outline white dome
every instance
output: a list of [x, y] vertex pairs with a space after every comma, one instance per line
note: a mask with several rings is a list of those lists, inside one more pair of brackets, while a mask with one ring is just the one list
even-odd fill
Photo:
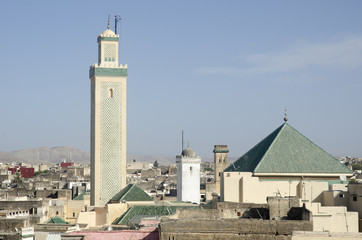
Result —
[[115, 34], [112, 30], [108, 29], [107, 29], [100, 35], [115, 35]]
[[182, 152], [182, 154], [180, 155], [190, 157], [195, 157], [196, 155], [195, 151], [193, 149], [189, 148], [185, 148]]

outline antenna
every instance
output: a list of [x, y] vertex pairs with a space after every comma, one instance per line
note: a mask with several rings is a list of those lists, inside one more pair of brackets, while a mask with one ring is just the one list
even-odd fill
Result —
[[184, 149], [184, 132], [182, 129], [182, 148], [181, 153]]
[[118, 22], [122, 20], [123, 19], [119, 16], [121, 15], [115, 15], [115, 33], [117, 36], [117, 26]]

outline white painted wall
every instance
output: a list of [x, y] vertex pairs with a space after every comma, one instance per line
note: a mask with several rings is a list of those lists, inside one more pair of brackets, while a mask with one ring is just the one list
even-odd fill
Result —
[[178, 171], [177, 174], [177, 201], [189, 201], [195, 203], [200, 204], [200, 165], [201, 159], [199, 156], [193, 157], [177, 156], [177, 167]]

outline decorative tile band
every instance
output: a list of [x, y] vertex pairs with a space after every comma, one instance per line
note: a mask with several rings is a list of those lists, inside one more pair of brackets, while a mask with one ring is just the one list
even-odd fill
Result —
[[92, 67], [89, 71], [89, 76], [90, 78], [94, 76], [128, 76], [128, 70], [127, 68], [121, 69], [123, 68], [105, 68]]
[[228, 150], [215, 150], [212, 152], [217, 153], [227, 153], [230, 151]]
[[122, 137], [125, 133], [122, 127], [122, 84], [119, 82], [114, 83], [102, 82], [99, 89], [100, 93], [100, 120], [99, 125], [100, 143], [99, 147], [100, 155], [99, 161], [100, 174], [99, 178], [100, 186], [100, 204], [104, 205], [116, 194], [122, 189], [122, 180], [125, 176], [121, 176], [122, 168], [122, 163], [126, 160], [122, 158], [122, 152], [124, 144], [122, 141]]
[[119, 37], [98, 37], [97, 40], [97, 42], [102, 41], [119, 41]]

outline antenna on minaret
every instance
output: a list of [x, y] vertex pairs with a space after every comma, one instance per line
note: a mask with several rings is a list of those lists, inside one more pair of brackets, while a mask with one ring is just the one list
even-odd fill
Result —
[[182, 148], [181, 153], [184, 149], [184, 132], [182, 129]]
[[107, 29], [110, 29], [110, 14], [108, 17]]
[[287, 114], [287, 108], [285, 106], [285, 114], [283, 115], [285, 115], [284, 119], [285, 123], [288, 121]]
[[118, 27], [117, 26], [118, 22], [122, 20], [123, 19], [119, 16], [121, 15], [115, 15], [115, 33], [117, 36], [117, 31]]

